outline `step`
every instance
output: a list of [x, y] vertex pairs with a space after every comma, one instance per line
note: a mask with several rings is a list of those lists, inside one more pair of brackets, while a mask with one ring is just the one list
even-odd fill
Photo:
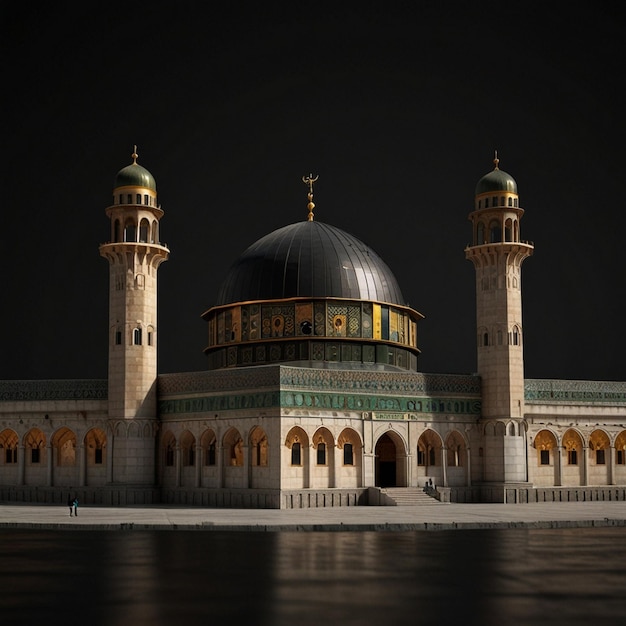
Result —
[[388, 488], [381, 488], [381, 492], [394, 501], [396, 506], [413, 506], [421, 504], [441, 504], [440, 501], [426, 493], [423, 488], [401, 487], [392, 487]]

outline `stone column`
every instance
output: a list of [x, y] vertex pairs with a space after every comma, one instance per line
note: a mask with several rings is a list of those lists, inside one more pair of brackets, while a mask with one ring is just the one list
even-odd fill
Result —
[[471, 487], [472, 483], [471, 476], [471, 452], [469, 447], [467, 447], [466, 450], [466, 485], [467, 487]]
[[224, 485], [224, 446], [220, 445], [216, 446], [217, 450], [217, 457], [216, 461], [217, 465], [217, 488], [222, 488]]
[[201, 486], [201, 472], [203, 457], [203, 451], [202, 446], [198, 444], [195, 448], [195, 478], [194, 487], [197, 488]]
[[441, 446], [441, 454], [442, 476], [442, 487], [448, 487], [447, 470], [447, 450], [445, 446]]
[[177, 441], [175, 448], [174, 455], [175, 477], [175, 487], [181, 487], [181, 474], [182, 464], [180, 444]]
[[78, 481], [78, 487], [84, 487], [86, 483], [86, 456], [87, 450], [83, 442], [78, 447], [78, 474], [79, 472]]
[[583, 446], [582, 451], [583, 461], [583, 465], [582, 469], [583, 471], [582, 482], [582, 486], [588, 486], [588, 452], [589, 448], [587, 446]]
[[609, 463], [607, 481], [608, 485], [615, 485], [614, 479], [615, 473], [615, 448], [612, 444], [609, 448]]
[[250, 480], [249, 476], [250, 470], [250, 459], [251, 449], [249, 445], [243, 443], [242, 447], [243, 459], [243, 467], [242, 488], [249, 489]]
[[555, 461], [556, 465], [556, 469], [555, 486], [562, 486], [562, 477], [563, 455], [563, 450], [565, 449], [557, 445], [556, 450], [556, 457]]
[[107, 436], [106, 453], [106, 482], [110, 484], [113, 480], [113, 467], [114, 463], [113, 461], [114, 437], [111, 428], [108, 438]]
[[47, 467], [46, 486], [52, 486], [53, 482], [53, 458], [55, 451], [55, 449], [49, 442], [46, 446]]
[[25, 447], [23, 444], [19, 444], [17, 448], [18, 454], [17, 458], [18, 464], [18, 478], [17, 482], [18, 486], [24, 485], [25, 475]]

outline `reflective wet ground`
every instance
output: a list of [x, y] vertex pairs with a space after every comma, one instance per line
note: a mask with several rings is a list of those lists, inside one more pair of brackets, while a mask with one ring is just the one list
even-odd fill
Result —
[[574, 624], [621, 623], [626, 613], [626, 527], [610, 528], [452, 530], [392, 532], [331, 532], [159, 531], [95, 531], [0, 530], [0, 613], [3, 624], [36, 624], [46, 621], [97, 626], [185, 626], [199, 624], [236, 624], [289, 626], [381, 624], [385, 626], [443, 624]]

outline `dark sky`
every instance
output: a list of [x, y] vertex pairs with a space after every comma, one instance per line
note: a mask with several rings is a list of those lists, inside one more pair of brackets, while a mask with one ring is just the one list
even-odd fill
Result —
[[0, 379], [107, 377], [108, 262], [99, 256], [98, 245], [109, 240], [108, 207], [117, 170], [131, 163], [132, 146], [137, 143], [140, 163], [154, 174], [162, 207], [161, 238], [171, 249], [170, 260], [159, 268], [159, 372], [205, 370], [206, 327], [200, 315], [214, 304], [221, 278], [241, 252], [260, 237], [284, 225], [307, 219], [305, 173], [317, 174], [315, 219], [349, 231], [374, 249], [394, 271], [409, 305], [426, 315], [419, 328], [422, 372], [470, 373], [476, 370], [474, 268], [464, 255], [476, 181], [492, 169], [495, 148], [502, 168], [516, 178], [524, 213], [520, 235], [535, 244], [535, 254], [524, 262], [522, 279], [526, 377], [626, 380], [625, 269], [625, 172], [624, 19], [616, 2], [418, 2], [386, 3], [241, 3], [171, 2], [1, 3], [2, 55], [2, 334]]

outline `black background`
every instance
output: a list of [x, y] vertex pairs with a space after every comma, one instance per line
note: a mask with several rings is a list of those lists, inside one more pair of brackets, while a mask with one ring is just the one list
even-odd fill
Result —
[[408, 303], [427, 317], [419, 324], [422, 372], [475, 372], [474, 268], [464, 257], [476, 181], [492, 169], [496, 148], [502, 169], [516, 178], [524, 214], [520, 234], [537, 248], [522, 268], [525, 377], [626, 380], [626, 330], [623, 317], [624, 273], [624, 19], [616, 2], [447, 2], [378, 3], [86, 3], [1, 3], [2, 83], [2, 178], [1, 215], [2, 287], [0, 379], [107, 377], [108, 265], [97, 250], [109, 238], [108, 207], [117, 170], [131, 163], [132, 146], [137, 143], [140, 163], [154, 174], [162, 207], [161, 238], [171, 249], [170, 260], [159, 268], [159, 372], [204, 370], [206, 329], [200, 315], [214, 304], [221, 278], [243, 249], [273, 229], [307, 218], [305, 174], [317, 174], [315, 218], [348, 231], [372, 247], [394, 271]]

